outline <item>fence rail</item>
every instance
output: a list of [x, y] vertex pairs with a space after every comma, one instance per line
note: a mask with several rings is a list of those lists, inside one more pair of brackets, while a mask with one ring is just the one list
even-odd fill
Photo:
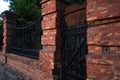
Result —
[[23, 56], [35, 59], [38, 59], [39, 55], [39, 50], [26, 49], [20, 48], [12, 47], [12, 53]]

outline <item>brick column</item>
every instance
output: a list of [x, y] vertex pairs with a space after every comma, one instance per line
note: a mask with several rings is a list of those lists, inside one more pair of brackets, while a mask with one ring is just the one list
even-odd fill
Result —
[[12, 34], [12, 24], [15, 24], [16, 22], [16, 14], [12, 12], [8, 11], [6, 11], [1, 14], [1, 15], [3, 19], [3, 30], [4, 28], [3, 35], [3, 42], [2, 53], [5, 54], [11, 52], [11, 42], [12, 36], [11, 38]]
[[87, 36], [88, 42], [88, 50], [89, 54], [87, 56], [87, 66], [88, 78], [94, 80], [119, 80], [120, 78], [120, 4], [120, 0], [87, 0], [87, 13], [88, 28]]
[[42, 25], [43, 33], [41, 42], [43, 47], [42, 51], [41, 49], [40, 51], [40, 55], [39, 60], [42, 65], [42, 68], [41, 68], [44, 72], [45, 70], [45, 73], [43, 79], [49, 80], [53, 80], [55, 77], [55, 79], [59, 77], [57, 75], [61, 76], [59, 75], [60, 73], [60, 27], [61, 27], [60, 25], [61, 13], [63, 10], [65, 6], [65, 3], [60, 0], [43, 0], [41, 1], [42, 9], [42, 17], [43, 15]]

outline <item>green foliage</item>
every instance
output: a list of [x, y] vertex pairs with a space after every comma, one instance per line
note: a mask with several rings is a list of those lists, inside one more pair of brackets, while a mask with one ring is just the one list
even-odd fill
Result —
[[28, 23], [27, 24], [33, 23], [31, 22], [34, 21], [41, 16], [41, 11], [39, 3], [40, 0], [10, 0], [10, 10], [15, 12], [19, 15], [19, 19], [18, 19], [20, 23], [24, 24]]

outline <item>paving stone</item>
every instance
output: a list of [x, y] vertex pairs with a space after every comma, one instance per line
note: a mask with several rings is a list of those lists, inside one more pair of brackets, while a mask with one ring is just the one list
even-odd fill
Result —
[[20, 80], [18, 77], [8, 70], [7, 70], [5, 66], [0, 63], [0, 80]]
[[2, 80], [6, 79], [6, 76], [2, 75], [0, 76], [0, 80]]

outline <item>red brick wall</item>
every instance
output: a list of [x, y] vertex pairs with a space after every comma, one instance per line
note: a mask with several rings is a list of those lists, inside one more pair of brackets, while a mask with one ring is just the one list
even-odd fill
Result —
[[[88, 79], [86, 80], [119, 80], [120, 78], [120, 1], [118, 0], [87, 0], [86, 13], [85, 12], [86, 15], [80, 12], [76, 13], [72, 18], [79, 18], [85, 16], [87, 21], [88, 26], [87, 35], [88, 48], [87, 63], [87, 75]], [[60, 42], [61, 44], [60, 37], [60, 25], [61, 15], [63, 14], [63, 10], [66, 5], [60, 0], [42, 0], [41, 5], [42, 3], [42, 17], [43, 15], [42, 25], [43, 33], [41, 42], [44, 48], [40, 51], [39, 60], [35, 60], [15, 55], [11, 54], [4, 55], [0, 55], [0, 61], [5, 62], [7, 61], [8, 66], [17, 72], [21, 72], [22, 73], [22, 77], [28, 78], [28, 80], [32, 79], [35, 80], [48, 80], [59, 79], [60, 75]], [[73, 9], [70, 7], [66, 8], [67, 13], [71, 12], [71, 10], [76, 10], [82, 5], [78, 4], [77, 5], [73, 5]], [[9, 49], [5, 46], [10, 44], [6, 44], [7, 40], [5, 40], [4, 39], [4, 44], [3, 51], [5, 54], [6, 50], [9, 52]], [[109, 47], [109, 54], [107, 53], [103, 53], [103, 47], [105, 47], [106, 45], [108, 49]], [[4, 30], [4, 37], [8, 37], [6, 33], [7, 30]], [[73, 23], [69, 25], [76, 25], [76, 23]], [[8, 27], [11, 25], [6, 26], [6, 24], [4, 26]], [[70, 22], [68, 21], [68, 23], [72, 23]], [[9, 28], [4, 28], [7, 29]]]
[[[87, 68], [88, 80], [119, 80], [120, 78], [120, 1], [118, 0], [87, 0], [87, 10], [86, 10], [88, 25], [87, 35], [88, 43], [88, 50], [89, 54], [87, 56]], [[109, 48], [109, 53], [103, 53], [103, 47], [106, 46]]]
[[[47, 75], [47, 74], [41, 66], [43, 64], [40, 64], [38, 60], [36, 60], [24, 57], [17, 55], [12, 54], [8, 54], [7, 57], [7, 67], [11, 69], [16, 72], [17, 76], [18, 74], [18, 78], [19, 76], [21, 80], [41, 80], [42, 79], [43, 80], [47, 77], [51, 77]], [[50, 80], [52, 79], [47, 79]]]

